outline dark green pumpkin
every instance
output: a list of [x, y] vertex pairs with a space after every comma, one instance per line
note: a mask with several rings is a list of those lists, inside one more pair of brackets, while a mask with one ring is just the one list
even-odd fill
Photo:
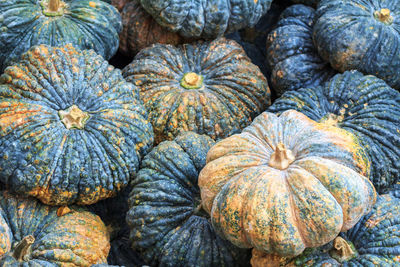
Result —
[[286, 110], [293, 109], [301, 112], [313, 120], [337, 126], [355, 134], [366, 151], [371, 161], [371, 179], [376, 189], [381, 192], [398, 181], [400, 173], [400, 93], [390, 87], [382, 80], [370, 75], [366, 76], [359, 72], [354, 71], [336, 75], [325, 85], [321, 87], [299, 89], [298, 91], [291, 91], [284, 93], [282, 97], [276, 100], [268, 110], [279, 114]]
[[121, 72], [110, 65], [92, 50], [78, 51], [70, 45], [57, 48], [41, 45], [33, 48], [23, 55], [20, 62], [8, 68], [0, 78], [0, 181], [6, 184], [9, 189], [22, 194], [35, 196], [45, 203], [52, 205], [62, 205], [74, 203], [83, 204], [91, 204], [113, 195], [126, 186], [131, 178], [138, 171], [141, 156], [151, 149], [153, 138], [152, 128], [147, 119], [147, 114], [138, 96], [137, 88], [123, 79]]
[[280, 96], [284, 91], [295, 90], [303, 87], [316, 86], [321, 85], [332, 77], [336, 72], [331, 68], [329, 64], [320, 58], [314, 45], [312, 38], [312, 32], [314, 21], [315, 11], [313, 8], [302, 5], [293, 5], [288, 8], [281, 14], [280, 19], [275, 29], [269, 33], [267, 40], [267, 60], [272, 72], [271, 79], [272, 87]]
[[14, 61], [18, 60], [21, 55], [34, 45], [45, 44], [52, 46], [62, 46], [69, 43], [80, 49], [93, 49], [99, 54], [108, 59], [115, 54], [118, 48], [119, 42], [118, 34], [122, 28], [122, 24], [120, 15], [116, 8], [100, 0], [59, 0], [60, 6], [56, 11], [50, 11], [50, 1], [58, 2], [54, 0], [9, 0], [5, 1], [0, 1], [0, 73]]
[[400, 200], [389, 195], [381, 195], [371, 212], [363, 217], [353, 228], [345, 233], [342, 233], [338, 239], [323, 247], [318, 249], [310, 249], [284, 266], [290, 267], [294, 266], [311, 267], [321, 267], [325, 266], [338, 267], [371, 267], [378, 266], [387, 267], [400, 265]]
[[142, 5], [153, 17], [160, 25], [169, 29], [175, 32], [179, 32], [183, 37], [192, 38], [214, 38], [219, 37], [228, 32], [232, 32], [239, 29], [250, 26], [254, 26], [259, 20], [263, 14], [267, 12], [271, 4], [272, 0], [243, 1], [231, 0], [208, 0], [198, 1], [176, 0], [141, 0]]
[[162, 142], [145, 157], [137, 177], [133, 182], [133, 187], [129, 200], [130, 209], [127, 215], [127, 222], [131, 229], [130, 236], [132, 246], [141, 252], [148, 265], [155, 266], [241, 266], [249, 264], [248, 251], [236, 248], [228, 242], [219, 237], [214, 230], [211, 224], [209, 215], [202, 209], [199, 189], [197, 183], [199, 173], [205, 164], [207, 151], [215, 143], [212, 139], [204, 135], [199, 135], [192, 132], [186, 132], [179, 136], [173, 141]]
[[123, 74], [127, 81], [132, 82], [140, 88], [140, 95], [149, 113], [149, 119], [153, 126], [155, 134], [155, 142], [159, 143], [164, 140], [171, 140], [183, 131], [192, 131], [202, 134], [206, 134], [214, 139], [223, 138], [238, 132], [251, 123], [252, 119], [264, 110], [270, 104], [270, 93], [267, 81], [257, 66], [252, 63], [243, 50], [235, 41], [220, 38], [210, 42], [198, 42], [177, 46], [157, 44], [143, 50], [136, 56], [134, 61], [123, 70]]
[[342, 72], [349, 70], [357, 69], [365, 74], [369, 74], [374, 75], [384, 80], [392, 87], [399, 90], [400, 88], [400, 77], [399, 73], [400, 65], [400, 0], [324, 0], [319, 3], [317, 10], [313, 36], [320, 56], [331, 63], [332, 67]]

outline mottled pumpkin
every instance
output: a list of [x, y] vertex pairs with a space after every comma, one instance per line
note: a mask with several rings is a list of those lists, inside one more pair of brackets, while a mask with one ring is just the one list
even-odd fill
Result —
[[144, 159], [137, 177], [133, 182], [133, 187], [129, 200], [130, 209], [127, 215], [127, 222], [131, 229], [130, 237], [134, 248], [139, 250], [147, 263], [152, 266], [197, 266], [248, 266], [249, 262], [248, 251], [237, 248], [217, 235], [211, 225], [209, 215], [203, 211], [200, 198], [200, 193], [197, 183], [199, 171], [204, 167], [207, 152], [214, 143], [209, 137], [191, 132], [187, 132], [180, 135], [173, 141], [164, 141], [151, 151]]
[[0, 197], [0, 266], [44, 266], [48, 267], [53, 266], [89, 266], [96, 264], [107, 263], [106, 259], [110, 248], [108, 232], [105, 226], [99, 217], [79, 207], [74, 206], [68, 207], [53, 207], [47, 206], [32, 198], [17, 197], [12, 195], [6, 191], [1, 191]]
[[147, 119], [147, 114], [139, 99], [136, 87], [123, 79], [121, 72], [111, 66], [92, 50], [78, 51], [70, 45], [56, 48], [41, 45], [33, 48], [22, 56], [18, 64], [8, 67], [0, 78], [0, 180], [7, 185], [10, 190], [39, 198], [43, 202], [50, 205], [81, 204], [91, 204], [113, 195], [127, 185], [132, 176], [137, 172], [141, 157], [151, 148], [153, 140], [152, 126]]
[[142, 49], [156, 43], [169, 44], [177, 45], [183, 41], [179, 34], [171, 32], [159, 25], [141, 6], [138, 0], [133, 0], [133, 1], [126, 3], [121, 13], [123, 25], [123, 29], [120, 35], [120, 51], [125, 55], [133, 57]]
[[123, 70], [123, 74], [126, 79], [139, 87], [140, 91], [140, 96], [149, 113], [149, 119], [154, 129], [156, 143], [166, 140], [171, 140], [183, 131], [192, 131], [202, 134], [206, 134], [214, 139], [223, 138], [238, 132], [249, 124], [253, 118], [263, 111], [270, 103], [270, 93], [266, 78], [262, 74], [257, 66], [252, 63], [243, 50], [235, 41], [220, 38], [211, 42], [199, 42], [177, 46], [157, 44], [143, 50], [136, 56], [134, 61]]
[[318, 54], [313, 42], [312, 36], [315, 12], [313, 8], [302, 5], [293, 5], [288, 8], [281, 14], [280, 19], [275, 29], [269, 33], [267, 40], [267, 60], [272, 72], [271, 78], [272, 88], [280, 95], [284, 92], [290, 90], [295, 90], [304, 87], [321, 85], [332, 77], [336, 72], [330, 67], [329, 63], [321, 59]]
[[301, 89], [296, 92], [287, 92], [271, 106], [268, 110], [275, 113], [280, 113], [287, 110], [293, 109], [301, 112], [313, 120], [343, 128], [357, 136], [371, 161], [371, 179], [377, 190], [381, 192], [399, 180], [400, 174], [400, 94], [395, 90], [391, 88], [382, 80], [370, 75], [366, 76], [356, 71], [336, 75], [323, 87]]
[[18, 61], [21, 55], [34, 45], [45, 44], [52, 46], [62, 46], [70, 43], [80, 49], [93, 49], [99, 54], [108, 59], [115, 54], [118, 48], [119, 42], [118, 34], [122, 28], [121, 18], [119, 12], [112, 6], [100, 0], [9, 0], [5, 1], [0, 1], [0, 73], [13, 62]]
[[364, 214], [370, 210], [375, 201], [376, 193], [372, 184], [364, 175], [368, 175], [369, 161], [353, 135], [341, 129], [327, 126], [313, 121], [297, 111], [286, 111], [278, 117], [272, 113], [265, 112], [256, 118], [253, 123], [240, 134], [234, 135], [219, 142], [211, 148], [207, 155], [207, 164], [201, 171], [198, 182], [201, 192], [202, 205], [211, 216], [212, 224], [220, 235], [240, 247], [254, 248], [268, 254], [275, 254], [281, 256], [297, 256], [307, 247], [318, 247], [334, 239], [341, 232], [352, 228]]
[[400, 65], [400, 0], [324, 0], [319, 3], [317, 10], [313, 36], [319, 53], [325, 60], [330, 62], [332, 67], [342, 72], [355, 69], [367, 74], [374, 75], [384, 80], [393, 88], [400, 89], [400, 77], [399, 73]]
[[140, 0], [141, 4], [146, 10], [160, 25], [180, 34], [184, 37], [189, 38], [214, 38], [222, 36], [226, 33], [235, 31], [245, 27], [254, 26], [270, 7], [272, 0], [245, 1], [227, 0], [205, 0], [201, 1], [189, 0]]
[[304, 253], [287, 264], [283, 265], [289, 267], [295, 266], [310, 267], [330, 266], [335, 267], [361, 267], [366, 266], [370, 267], [379, 266], [400, 266], [400, 200], [389, 195], [381, 195], [370, 213], [364, 216], [352, 229], [347, 232], [342, 234], [332, 242], [321, 248], [309, 250]]

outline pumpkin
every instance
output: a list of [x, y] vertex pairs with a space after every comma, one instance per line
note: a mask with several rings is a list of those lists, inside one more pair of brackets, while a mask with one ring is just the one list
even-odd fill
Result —
[[165, 27], [174, 32], [178, 32], [182, 36], [188, 38], [213, 38], [220, 37], [227, 33], [235, 31], [245, 27], [250, 27], [255, 25], [263, 15], [267, 12], [270, 7], [272, 0], [244, 1], [222, 0], [187, 1], [177, 0], [140, 0], [143, 7], [161, 26]]
[[130, 228], [130, 236], [133, 248], [137, 249], [142, 255], [147, 264], [154, 266], [248, 266], [249, 262], [248, 251], [236, 248], [227, 241], [217, 235], [211, 225], [208, 214], [204, 212], [201, 206], [200, 194], [197, 182], [199, 172], [205, 164], [206, 154], [209, 149], [215, 142], [208, 137], [191, 132], [184, 132], [172, 141], [164, 141], [152, 150], [144, 159], [140, 170], [137, 176], [133, 181], [133, 189], [130, 194], [129, 203], [130, 209], [127, 215], [127, 221]]
[[176, 33], [171, 32], [162, 27], [148, 14], [144, 10], [141, 6], [139, 0], [135, 0], [125, 4], [121, 14], [123, 25], [123, 29], [120, 35], [120, 51], [125, 55], [133, 57], [142, 49], [156, 43], [171, 44], [175, 45], [182, 42], [182, 38]]
[[398, 22], [400, 19], [400, 0], [385, 1], [379, 0], [323, 0], [319, 4], [316, 14], [316, 19], [314, 27], [314, 40], [321, 57], [330, 62], [331, 66], [341, 72], [355, 69], [367, 74], [374, 75], [386, 81], [392, 87], [396, 89], [400, 89], [400, 77], [399, 73], [400, 63], [400, 25]]
[[287, 92], [268, 109], [270, 112], [281, 113], [290, 109], [300, 111], [313, 120], [340, 127], [356, 135], [365, 149], [371, 162], [371, 180], [380, 194], [384, 189], [389, 187], [397, 181], [400, 176], [400, 120], [400, 94], [395, 90], [391, 88], [382, 80], [370, 75], [366, 76], [356, 71], [336, 75], [323, 87], [301, 89], [296, 92]]
[[1, 191], [0, 197], [0, 266], [90, 266], [94, 264], [106, 263], [106, 259], [110, 248], [108, 232], [105, 226], [99, 217], [77, 206], [65, 207], [53, 207], [44, 205], [35, 199], [16, 196], [12, 195], [6, 191]]
[[79, 51], [70, 45], [52, 48], [45, 45], [41, 45], [33, 48], [23, 55], [20, 62], [8, 68], [0, 78], [0, 181], [6, 184], [11, 191], [33, 196], [50, 205], [83, 204], [92, 204], [102, 199], [110, 197], [127, 185], [132, 176], [137, 172], [141, 157], [151, 148], [153, 140], [152, 126], [147, 119], [147, 114], [139, 99], [137, 88], [123, 79], [120, 71], [115, 69], [92, 50]]
[[302, 5], [294, 5], [289, 7], [281, 14], [280, 19], [275, 29], [269, 33], [267, 40], [267, 60], [272, 72], [271, 78], [272, 88], [280, 95], [284, 92], [290, 90], [296, 90], [303, 87], [316, 86], [320, 85], [331, 78], [335, 73], [328, 63], [320, 58], [314, 45], [312, 37], [313, 22], [315, 14], [315, 9]]
[[198, 42], [177, 46], [157, 44], [143, 50], [137, 55], [131, 64], [124, 68], [123, 73], [126, 80], [133, 83], [139, 87], [141, 97], [149, 113], [149, 119], [153, 126], [155, 135], [155, 143], [159, 143], [164, 140], [171, 140], [183, 131], [192, 131], [202, 134], [206, 134], [214, 139], [223, 138], [239, 131], [250, 123], [252, 119], [264, 110], [270, 103], [270, 93], [267, 81], [260, 71], [258, 67], [252, 64], [240, 45], [233, 41], [222, 38], [209, 42]]
[[93, 49], [99, 54], [108, 59], [115, 54], [118, 48], [119, 42], [118, 34], [122, 28], [121, 18], [119, 12], [112, 6], [99, 0], [10, 0], [8, 1], [0, 1], [0, 73], [13, 62], [18, 60], [22, 54], [27, 51], [30, 47], [41, 44], [46, 44], [52, 46], [62, 46], [71, 42], [76, 48], [83, 49]]
[[400, 200], [389, 195], [381, 195], [370, 213], [366, 215], [351, 229], [347, 232], [343, 233], [332, 242], [322, 248], [312, 249], [307, 251], [284, 266], [290, 267], [295, 266], [311, 267], [322, 266], [330, 266], [334, 267], [345, 266], [398, 266], [400, 259]]
[[266, 111], [256, 118], [253, 123], [242, 132], [222, 140], [212, 147], [207, 154], [207, 164], [201, 171], [198, 182], [201, 192], [202, 206], [210, 214], [213, 226], [220, 235], [237, 246], [245, 248], [254, 248], [265, 253], [287, 257], [299, 255], [306, 247], [318, 247], [334, 239], [339, 232], [348, 230], [355, 225], [362, 215], [370, 210], [375, 200], [376, 194], [373, 185], [364, 175], [368, 174], [369, 166], [368, 159], [354, 136], [346, 131], [314, 122], [299, 112], [293, 110], [282, 113], [279, 117]]

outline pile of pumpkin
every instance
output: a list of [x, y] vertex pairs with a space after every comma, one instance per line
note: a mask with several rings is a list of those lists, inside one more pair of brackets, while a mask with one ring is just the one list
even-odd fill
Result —
[[243, 0], [108, 0], [0, 0], [0, 172], [0, 266], [143, 266], [400, 266], [400, 92], [400, 0], [305, 0], [301, 1]]

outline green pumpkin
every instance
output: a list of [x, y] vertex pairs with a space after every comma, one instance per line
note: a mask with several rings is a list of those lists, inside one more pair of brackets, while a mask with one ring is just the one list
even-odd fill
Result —
[[128, 184], [131, 178], [138, 170], [141, 157], [152, 147], [153, 135], [151, 124], [147, 121], [147, 114], [139, 99], [136, 87], [123, 79], [120, 71], [111, 66], [92, 50], [79, 51], [70, 45], [62, 47], [50, 47], [40, 44], [23, 55], [20, 62], [8, 68], [0, 78], [0, 181], [6, 184], [9, 189], [18, 193], [33, 196], [50, 205], [81, 204], [91, 204], [114, 195]]
[[109, 237], [106, 227], [99, 217], [77, 206], [65, 207], [53, 207], [47, 206], [32, 198], [27, 198], [14, 196], [3, 190], [0, 194], [0, 266], [29, 266], [36, 267], [43, 266], [47, 267], [66, 266], [92, 266], [92, 264], [98, 264], [107, 263], [106, 259], [110, 248]]
[[251, 63], [241, 46], [234, 41], [220, 38], [210, 42], [198, 42], [177, 46], [157, 44], [143, 50], [135, 57], [134, 61], [123, 70], [123, 74], [127, 81], [132, 82], [140, 88], [140, 96], [149, 113], [149, 119], [153, 126], [155, 134], [155, 140], [157, 144], [164, 140], [172, 140], [182, 131], [192, 131], [209, 136], [214, 139], [223, 138], [238, 132], [251, 123], [252, 119], [264, 110], [270, 103], [270, 93], [267, 81], [257, 66]]
[[197, 183], [199, 171], [204, 167], [207, 152], [214, 143], [209, 137], [191, 132], [186, 132], [179, 136], [175, 140], [163, 142], [153, 149], [144, 159], [137, 177], [133, 182], [133, 189], [130, 194], [129, 203], [130, 209], [127, 215], [127, 221], [130, 228], [130, 236], [132, 247], [138, 250], [149, 265], [154, 266], [169, 266], [174, 267], [185, 266], [202, 266], [207, 267], [216, 266], [249, 266], [249, 252], [235, 247], [227, 241], [218, 236], [211, 225], [209, 214], [204, 212], [201, 206], [200, 192]]
[[99, 54], [108, 59], [112, 57], [117, 51], [119, 43], [118, 34], [122, 29], [121, 17], [116, 8], [100, 0], [9, 0], [5, 1], [0, 1], [0, 73], [13, 62], [19, 59], [22, 54], [27, 51], [30, 47], [41, 44], [46, 44], [52, 46], [61, 46], [70, 43], [77, 48], [82, 49], [93, 49]]

